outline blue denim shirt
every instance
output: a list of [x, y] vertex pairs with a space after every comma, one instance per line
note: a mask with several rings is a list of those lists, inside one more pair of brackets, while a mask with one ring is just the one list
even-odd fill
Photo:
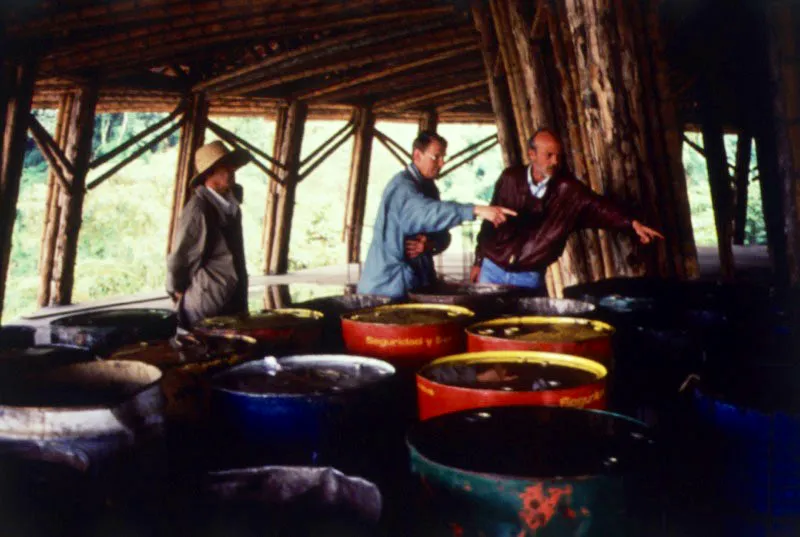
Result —
[[417, 187], [411, 166], [395, 175], [384, 190], [378, 210], [373, 236], [358, 286], [358, 293], [383, 295], [397, 298], [404, 297], [407, 293], [421, 285], [416, 274], [405, 258], [404, 241], [406, 236], [421, 233], [431, 233], [455, 227], [465, 221], [474, 219], [474, 206], [470, 204], [436, 201], [425, 196]]

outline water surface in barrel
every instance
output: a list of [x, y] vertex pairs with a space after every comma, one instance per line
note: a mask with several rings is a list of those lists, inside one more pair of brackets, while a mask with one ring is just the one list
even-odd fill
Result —
[[468, 318], [468, 316], [457, 311], [438, 309], [415, 308], [413, 309], [388, 309], [376, 309], [352, 315], [349, 318], [354, 321], [381, 324], [404, 325], [435, 324]]
[[350, 367], [336, 366], [293, 364], [285, 368], [266, 370], [245, 370], [224, 375], [215, 385], [220, 388], [251, 394], [309, 394], [332, 393], [355, 388], [376, 382], [391, 374], [374, 368], [360, 366], [356, 364]]
[[[458, 387], [487, 390], [522, 392], [570, 389], [595, 382], [598, 378], [594, 373], [573, 367], [545, 362], [524, 363], [510, 361], [508, 362], [495, 362], [480, 364], [435, 365], [424, 369], [420, 375], [430, 380]], [[492, 380], [482, 380], [488, 376]]]
[[474, 332], [479, 335], [525, 341], [568, 342], [589, 340], [601, 336], [610, 335], [611, 331], [601, 325], [589, 323], [549, 323], [545, 322], [539, 323], [526, 323], [522, 322], [480, 327]]
[[622, 474], [639, 470], [650, 463], [654, 444], [646, 425], [626, 417], [604, 412], [556, 407], [511, 406], [470, 410], [443, 415], [414, 424], [407, 441], [426, 458], [437, 463], [467, 471], [511, 476], [547, 478]]

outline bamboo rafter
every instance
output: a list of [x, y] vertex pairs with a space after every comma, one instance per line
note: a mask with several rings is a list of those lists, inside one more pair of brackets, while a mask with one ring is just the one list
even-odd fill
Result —
[[185, 102], [182, 101], [168, 116], [157, 122], [105, 154], [94, 159], [89, 164], [90, 169], [96, 168], [111, 160], [151, 134], [157, 131], [174, 120], [185, 108]]
[[[468, 155], [459, 162], [454, 164], [440, 172], [439, 177], [441, 178], [449, 174], [464, 165], [476, 159], [477, 157], [498, 145], [497, 135], [493, 135], [471, 146], [467, 149], [473, 148], [476, 150]], [[491, 142], [478, 149], [478, 146], [490, 140]], [[463, 151], [457, 154], [462, 155]]]
[[398, 152], [403, 155], [410, 161], [412, 157], [411, 153], [404, 148], [397, 142], [389, 136], [376, 128], [373, 128], [374, 135], [384, 140], [388, 144], [392, 145]]
[[406, 161], [401, 155], [388, 141], [388, 137], [386, 135], [380, 134], [377, 129], [374, 129], [374, 135], [377, 139], [398, 161], [402, 166], [406, 166], [411, 159], [410, 156]]
[[120, 171], [120, 170], [165, 139], [182, 127], [185, 120], [185, 116], [150, 141], [144, 144], [113, 167], [102, 174], [87, 185], [86, 190], [92, 190]]
[[309, 154], [305, 159], [301, 159], [299, 164], [301, 168], [323, 151], [336, 139], [353, 126], [354, 122], [354, 118], [351, 116], [350, 120], [340, 129], [332, 135]]
[[258, 156], [263, 157], [267, 157], [267, 159], [273, 166], [285, 168], [284, 164], [273, 158], [268, 156], [262, 151], [243, 139], [239, 137], [210, 120], [208, 122], [208, 128], [217, 135], [225, 142], [235, 149], [246, 151], [250, 150], [251, 156], [251, 162], [272, 180], [280, 184], [284, 184], [277, 173], [258, 160], [253, 154], [254, 153]]
[[[331, 63], [321, 63], [315, 66], [278, 76], [271, 76], [265, 80], [239, 86], [229, 90], [229, 94], [238, 95], [247, 94], [257, 91], [261, 91], [281, 84], [315, 76], [328, 74], [340, 70], [346, 70], [404, 57], [416, 53], [426, 52], [441, 45], [436, 43], [432, 44], [427, 42], [402, 44], [395, 42], [391, 42], [382, 48], [366, 48], [353, 50], [350, 57], [338, 58], [338, 61]], [[474, 47], [450, 48], [450, 53], [442, 52], [442, 58], [453, 57], [470, 52]]]
[[348, 129], [342, 137], [334, 144], [329, 148], [318, 158], [298, 173], [298, 183], [305, 179], [307, 177], [335, 151], [345, 143], [355, 132], [355, 125], [351, 122], [349, 125]]
[[486, 81], [481, 79], [446, 88], [440, 88], [432, 90], [428, 89], [424, 89], [414, 94], [386, 100], [376, 104], [376, 109], [379, 111], [390, 109], [401, 109], [406, 108], [464, 90], [485, 87]]

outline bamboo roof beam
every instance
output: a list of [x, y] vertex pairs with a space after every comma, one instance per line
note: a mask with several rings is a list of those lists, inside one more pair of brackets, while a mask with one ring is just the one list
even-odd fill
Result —
[[[438, 48], [442, 44], [424, 42], [416, 45], [400, 46], [396, 43], [392, 43], [381, 51], [367, 48], [367, 52], [362, 54], [362, 50], [356, 50], [352, 57], [343, 59], [332, 63], [322, 64], [304, 69], [280, 76], [271, 76], [265, 80], [229, 89], [229, 94], [236, 95], [246, 94], [267, 89], [282, 84], [343, 69], [350, 69], [403, 57], [411, 54], [428, 51]], [[439, 60], [458, 56], [471, 51], [474, 47], [461, 47], [457, 48], [449, 48], [439, 54]]]
[[[127, 67], [160, 60], [168, 64], [184, 51], [196, 51], [213, 45], [256, 38], [263, 39], [285, 35], [310, 34], [331, 29], [361, 25], [368, 25], [400, 19], [413, 19], [420, 14], [391, 12], [377, 15], [357, 15], [347, 18], [325, 19], [321, 13], [316, 24], [296, 20], [292, 24], [276, 22], [275, 17], [258, 16], [245, 19], [237, 19], [227, 26], [214, 22], [203, 25], [190, 25], [180, 31], [166, 27], [159, 33], [146, 36], [136, 35], [128, 36], [116, 43], [92, 43], [91, 49], [77, 52], [65, 47], [63, 56], [50, 55], [43, 60], [43, 72], [74, 71], [101, 64], [107, 68]], [[430, 19], [430, 15], [426, 13], [423, 18]], [[341, 15], [340, 10], [331, 12]]]
[[389, 67], [385, 69], [368, 73], [364, 75], [346, 80], [320, 89], [300, 94], [299, 97], [305, 99], [317, 98], [337, 91], [384, 78], [448, 59], [453, 57], [454, 50], [450, 47], [457, 47], [460, 45], [472, 45], [474, 41], [473, 37], [467, 36], [448, 43], [448, 50], [440, 53], [420, 58], [416, 60]]
[[390, 99], [376, 103], [376, 110], [399, 109], [408, 108], [416, 104], [430, 101], [445, 96], [465, 90], [480, 88], [485, 88], [486, 84], [486, 80], [475, 80], [451, 87], [441, 88], [432, 90], [428, 89], [424, 89], [411, 95]]
[[378, 97], [386, 98], [423, 87], [434, 87], [452, 84], [471, 78], [470, 74], [480, 67], [480, 63], [471, 57], [460, 61], [446, 61], [412, 72], [380, 79], [334, 92], [313, 100], [311, 102], [331, 103], [360, 98], [365, 99]]

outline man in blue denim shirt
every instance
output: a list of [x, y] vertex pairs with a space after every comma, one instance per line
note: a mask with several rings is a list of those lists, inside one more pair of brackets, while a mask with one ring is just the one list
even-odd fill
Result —
[[358, 288], [359, 293], [382, 295], [399, 298], [422, 285], [419, 275], [410, 264], [406, 252], [406, 239], [415, 235], [433, 233], [449, 229], [477, 216], [485, 219], [496, 226], [506, 221], [506, 215], [517, 215], [514, 211], [500, 207], [437, 201], [425, 195], [423, 181], [432, 181], [437, 177], [444, 163], [447, 141], [436, 133], [422, 132], [413, 143], [412, 164], [394, 176], [383, 192], [374, 228], [374, 233]]

